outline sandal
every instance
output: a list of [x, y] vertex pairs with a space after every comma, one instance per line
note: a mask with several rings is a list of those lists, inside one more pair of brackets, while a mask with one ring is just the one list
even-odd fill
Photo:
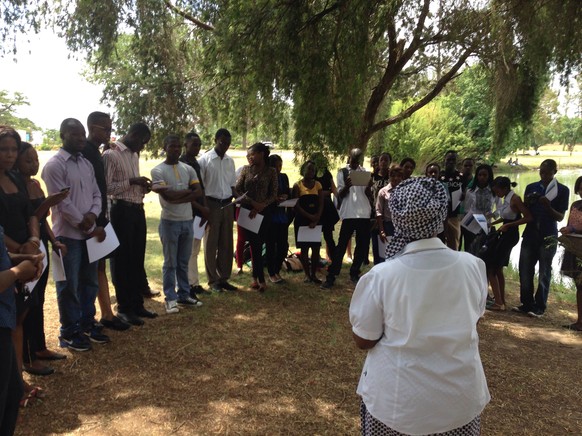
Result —
[[258, 291], [261, 293], [263, 293], [265, 292], [267, 287], [266, 283], [259, 283], [258, 287]]
[[260, 286], [259, 285], [257, 281], [253, 281], [250, 286], [251, 289], [255, 289], [255, 290], [259, 289]]
[[500, 304], [494, 303], [492, 304], [487, 306], [486, 309], [492, 311], [505, 311], [506, 309], [505, 305], [504, 304]]

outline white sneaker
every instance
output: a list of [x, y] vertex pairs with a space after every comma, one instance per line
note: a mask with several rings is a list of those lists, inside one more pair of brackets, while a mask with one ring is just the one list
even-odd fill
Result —
[[179, 299], [176, 304], [191, 306], [195, 307], [199, 307], [203, 305], [203, 303], [199, 300], [195, 298], [191, 297], [187, 297], [183, 299]]
[[179, 309], [177, 305], [177, 301], [173, 300], [170, 301], [166, 300], [165, 303], [165, 309], [167, 314], [179, 313]]

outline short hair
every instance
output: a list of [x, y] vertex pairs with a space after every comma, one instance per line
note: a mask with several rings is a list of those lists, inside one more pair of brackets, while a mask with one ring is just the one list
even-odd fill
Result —
[[389, 171], [389, 177], [393, 176], [394, 175], [403, 175], [403, 169], [400, 165], [396, 164], [394, 164], [390, 166]]
[[163, 148], [165, 149], [168, 144], [173, 141], [177, 141], [180, 142], [180, 138], [178, 135], [174, 134], [170, 134], [166, 136], [163, 141]]
[[433, 162], [428, 164], [427, 164], [425, 168], [425, 176], [427, 173], [429, 168], [434, 166], [438, 168], [439, 172], [441, 171], [441, 168], [439, 164], [435, 162]]
[[580, 188], [580, 186], [582, 183], [582, 176], [581, 176], [577, 178], [574, 185], [574, 190], [576, 194], [577, 194]]
[[282, 159], [279, 155], [275, 154], [269, 156], [269, 166], [274, 167], [279, 163], [282, 163]]
[[471, 162], [475, 163], [475, 159], [470, 157], [466, 157], [468, 158], [464, 158], [462, 161], [463, 165], [465, 163], [463, 162], [469, 161], [473, 161]]
[[16, 141], [18, 150], [19, 153], [20, 151], [21, 145], [22, 143], [21, 138], [17, 131], [11, 127], [9, 126], [4, 125], [0, 125], [0, 141], [1, 141], [6, 138], [12, 138]]
[[127, 133], [127, 135], [136, 135], [143, 136], [147, 135], [151, 137], [151, 132], [149, 128], [146, 124], [142, 122], [138, 122], [131, 125]]
[[552, 170], [556, 172], [557, 172], [557, 164], [555, 160], [551, 159], [547, 159], [541, 162], [540, 167], [542, 166], [546, 166], [550, 168]]
[[68, 128], [76, 126], [82, 126], [82, 124], [78, 119], [72, 118], [67, 118], [62, 121], [62, 122], [59, 130], [61, 137]]
[[392, 161], [392, 155], [388, 152], [382, 152], [381, 154], [380, 152], [379, 159], [383, 158], [381, 157], [383, 156], [387, 156], [389, 159], [391, 163]]
[[363, 155], [363, 153], [361, 149], [359, 148], [354, 148], [350, 150], [349, 157], [350, 159], [355, 158], [361, 158]]
[[449, 150], [445, 152], [445, 156], [449, 154], [454, 154], [458, 156], [458, 152], [455, 150], [449, 149], [451, 150]]
[[416, 163], [414, 159], [410, 157], [405, 157], [405, 158], [401, 160], [400, 165], [402, 167], [407, 163], [411, 163], [414, 169], [416, 168]]
[[94, 124], [104, 119], [111, 120], [111, 118], [109, 114], [102, 112], [97, 111], [90, 113], [87, 119], [87, 126]]
[[305, 172], [307, 167], [309, 164], [313, 164], [315, 169], [316, 174], [317, 172], [317, 167], [316, 163], [312, 160], [307, 160], [307, 161], [303, 163], [300, 169], [300, 174], [303, 178], [305, 176]]
[[195, 132], [190, 132], [185, 135], [185, 140], [193, 139], [196, 138], [200, 139], [200, 136]]
[[224, 128], [219, 128], [221, 129], [218, 129], [215, 135], [215, 140], [219, 139], [217, 138], [226, 137], [231, 138], [231, 134], [228, 130]]

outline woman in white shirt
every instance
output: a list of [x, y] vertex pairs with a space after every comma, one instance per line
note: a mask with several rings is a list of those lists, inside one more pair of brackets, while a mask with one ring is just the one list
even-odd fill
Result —
[[412, 178], [402, 182], [391, 194], [389, 205], [396, 233], [386, 249], [386, 262], [379, 264], [361, 278], [355, 289], [350, 307], [350, 319], [356, 345], [368, 352], [357, 391], [361, 398], [362, 435], [390, 435], [411, 434], [478, 435], [480, 431], [480, 415], [490, 398], [479, 354], [476, 324], [484, 312], [487, 289], [485, 264], [479, 259], [467, 253], [450, 250], [435, 236], [447, 213], [447, 194], [441, 182], [428, 178]]

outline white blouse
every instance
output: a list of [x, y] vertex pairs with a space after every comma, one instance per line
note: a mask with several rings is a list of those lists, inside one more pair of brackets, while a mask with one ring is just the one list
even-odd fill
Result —
[[353, 295], [350, 307], [350, 319], [354, 333], [361, 338], [371, 340], [381, 339], [368, 353], [357, 390], [371, 415], [398, 432], [414, 435], [445, 432], [467, 424], [483, 411], [490, 397], [478, 349], [477, 321], [484, 314], [487, 291], [486, 271], [484, 262], [468, 253], [449, 250], [437, 237], [408, 243], [401, 255], [376, 266], [359, 280]]

